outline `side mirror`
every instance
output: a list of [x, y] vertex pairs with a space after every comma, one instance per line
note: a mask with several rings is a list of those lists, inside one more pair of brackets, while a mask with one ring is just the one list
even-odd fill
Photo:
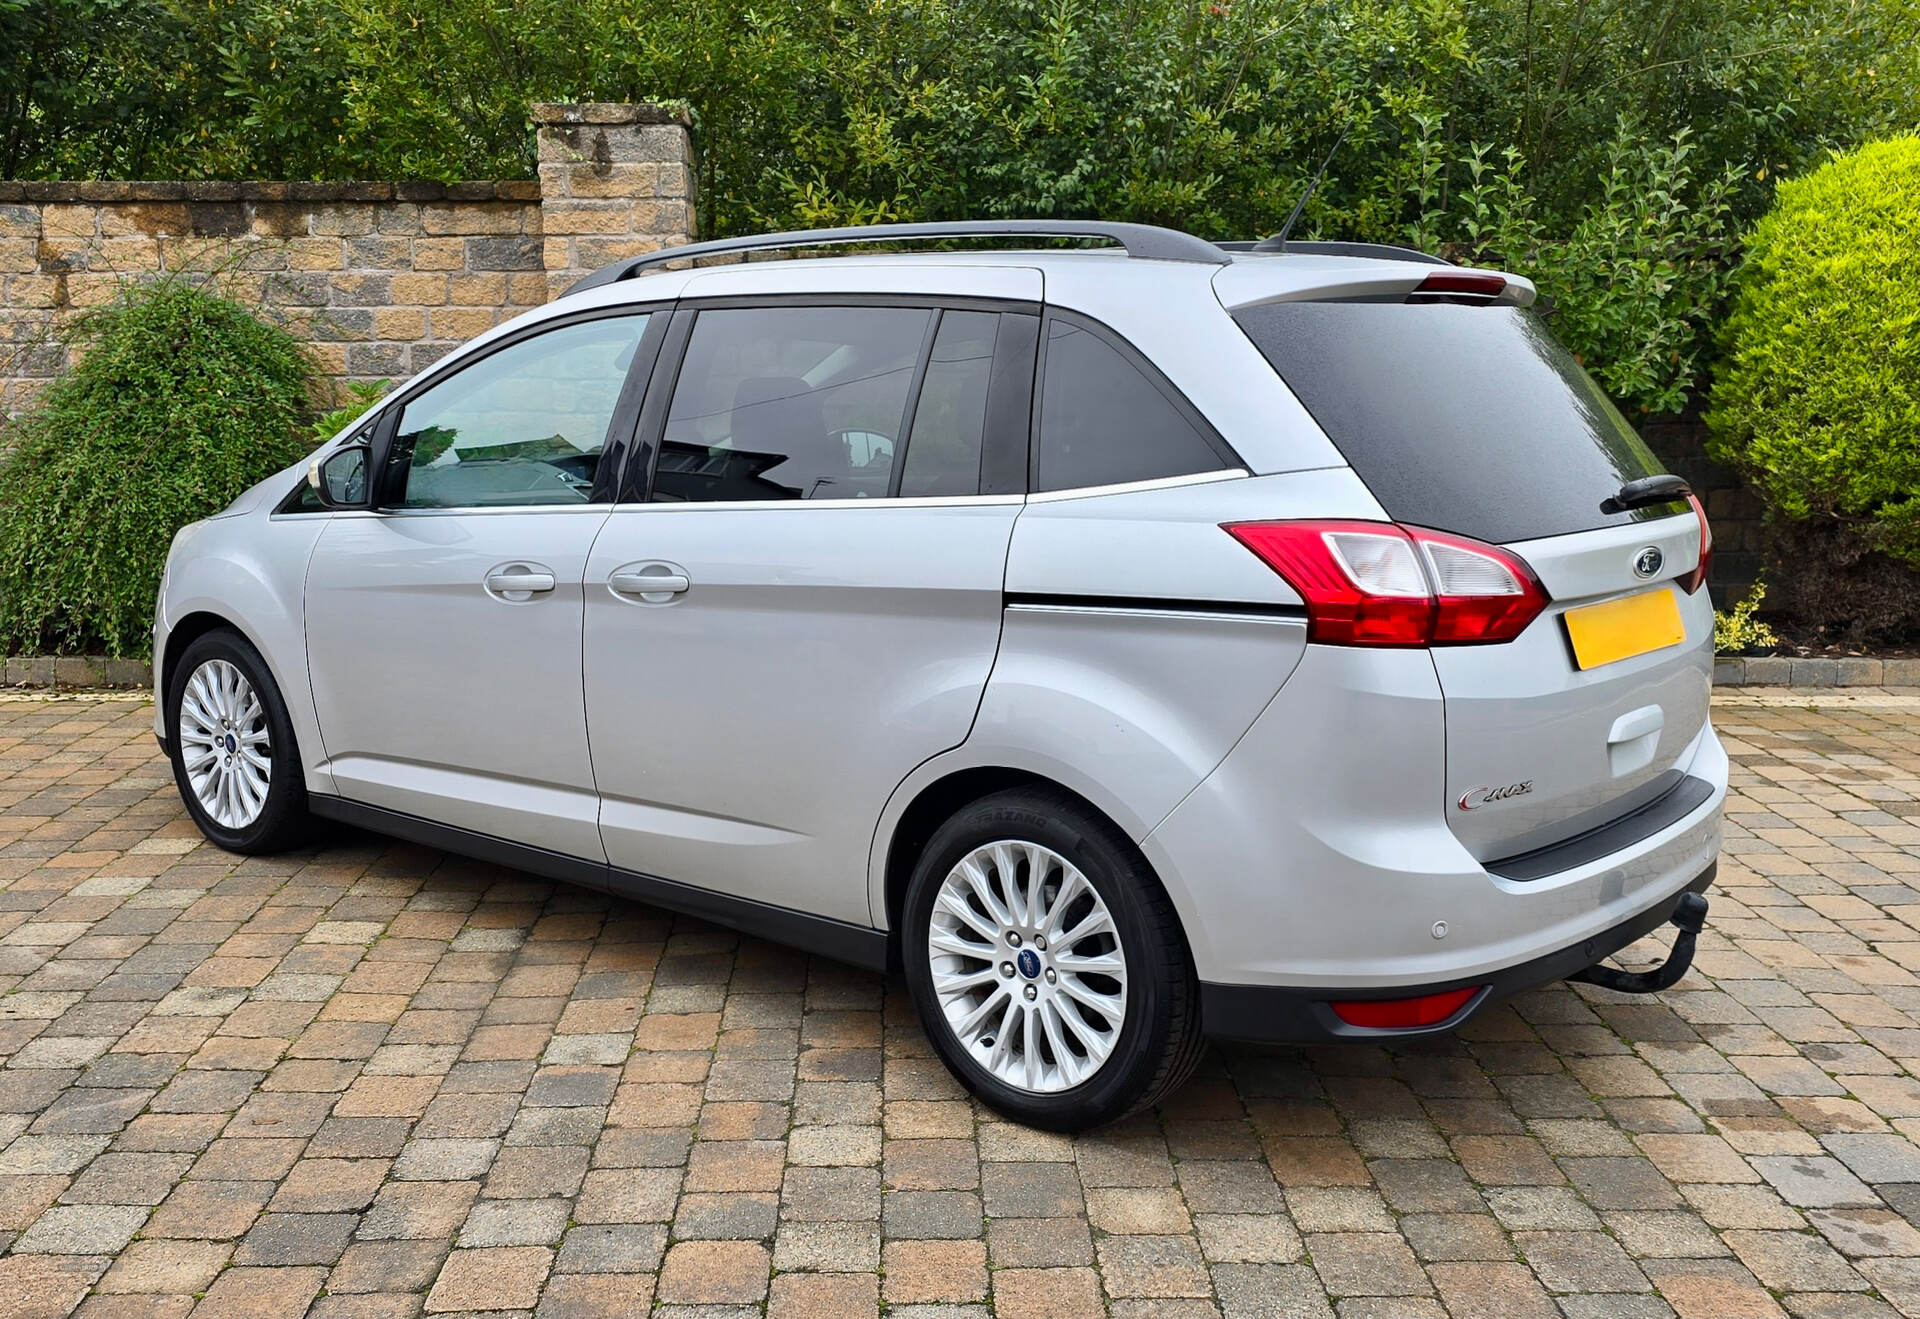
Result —
[[307, 476], [308, 482], [320, 504], [327, 509], [349, 509], [365, 507], [367, 503], [370, 448], [356, 442], [310, 461]]

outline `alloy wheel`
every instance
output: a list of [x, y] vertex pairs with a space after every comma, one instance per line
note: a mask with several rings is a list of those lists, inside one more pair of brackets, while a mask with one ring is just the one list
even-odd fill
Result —
[[1031, 1093], [1054, 1093], [1078, 1086], [1093, 1076], [1112, 1055], [1125, 1021], [1128, 997], [1127, 965], [1113, 917], [1097, 889], [1071, 862], [1045, 846], [1022, 840], [1003, 840], [976, 847], [952, 867], [934, 900], [927, 938], [932, 985], [949, 1027], [970, 1056], [1003, 1084]]
[[240, 668], [226, 659], [212, 658], [201, 663], [188, 678], [181, 695], [178, 725], [182, 761], [191, 789], [201, 808], [222, 828], [239, 832], [259, 819], [270, 791], [272, 768], [269, 724], [265, 707], [253, 685]]

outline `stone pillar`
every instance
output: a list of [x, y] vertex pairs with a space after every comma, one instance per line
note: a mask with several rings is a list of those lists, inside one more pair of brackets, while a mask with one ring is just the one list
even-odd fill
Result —
[[622, 258], [692, 241], [695, 228], [693, 159], [689, 120], [684, 110], [653, 104], [595, 103], [567, 104], [539, 103], [531, 107], [537, 130], [540, 207], [549, 297], [559, 296], [577, 278]]

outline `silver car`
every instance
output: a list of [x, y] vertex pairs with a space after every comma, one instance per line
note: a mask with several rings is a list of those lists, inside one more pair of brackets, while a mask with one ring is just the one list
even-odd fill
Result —
[[[1045, 1128], [1080, 1129], [1155, 1103], [1183, 1081], [1208, 1035], [1259, 1041], [1389, 1040], [1451, 1029], [1512, 992], [1574, 974], [1625, 989], [1661, 988], [1686, 970], [1714, 866], [1729, 763], [1709, 724], [1712, 619], [1705, 515], [1529, 310], [1528, 281], [1391, 248], [1330, 244], [1217, 245], [1161, 228], [1069, 222], [981, 222], [763, 236], [634, 257], [462, 347], [316, 453], [175, 538], [154, 632], [158, 731], [190, 814], [217, 846], [250, 854], [292, 846], [319, 816], [682, 911], [906, 978], [933, 1045], [965, 1086], [1005, 1114]], [[692, 258], [813, 244], [1037, 234], [1100, 238], [1109, 245], [706, 262]], [[1671, 919], [1682, 929], [1664, 966], [1635, 974], [1595, 964]]]

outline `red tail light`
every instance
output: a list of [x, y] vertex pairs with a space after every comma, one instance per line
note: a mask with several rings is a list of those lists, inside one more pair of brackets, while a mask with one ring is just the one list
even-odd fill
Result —
[[1407, 1029], [1440, 1024], [1453, 1016], [1482, 990], [1483, 986], [1467, 986], [1409, 999], [1338, 1001], [1328, 1004], [1333, 1012], [1348, 1025], [1380, 1029]]
[[1519, 635], [1550, 600], [1526, 563], [1504, 549], [1445, 533], [1387, 523], [1356, 521], [1287, 521], [1226, 524], [1222, 526], [1298, 591], [1307, 605], [1310, 641], [1339, 645], [1413, 647], [1505, 642]]
[[1686, 593], [1693, 594], [1705, 584], [1710, 570], [1713, 554], [1713, 537], [1703, 503], [1697, 495], [1689, 493], [1687, 498], [1698, 520], [1700, 529], [1700, 555], [1696, 566], [1692, 572], [1680, 581]]

